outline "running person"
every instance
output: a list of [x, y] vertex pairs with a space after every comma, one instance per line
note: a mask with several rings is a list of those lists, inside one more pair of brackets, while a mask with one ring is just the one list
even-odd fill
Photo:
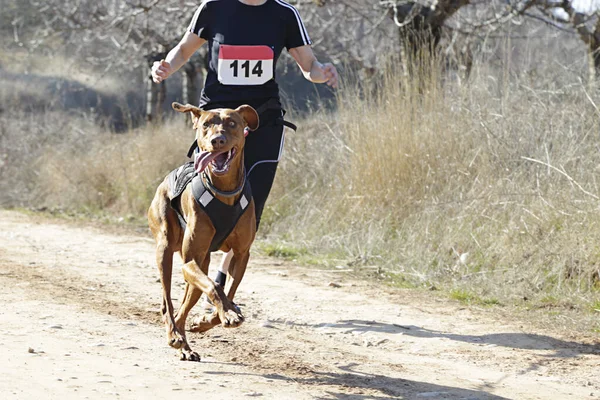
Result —
[[[337, 70], [331, 63], [321, 64], [316, 58], [311, 47], [312, 42], [296, 8], [282, 0], [204, 0], [195, 13], [183, 38], [168, 54], [165, 60], [155, 62], [152, 68], [153, 81], [159, 83], [181, 68], [204, 43], [208, 43], [208, 71], [199, 106], [205, 110], [217, 108], [236, 108], [244, 103], [250, 105], [259, 112], [260, 126], [246, 138], [244, 160], [255, 203], [257, 227], [274, 180], [284, 141], [283, 111], [281, 105], [278, 85], [275, 80], [276, 63], [283, 49], [287, 49], [297, 63], [306, 79], [315, 83], [324, 83], [335, 88], [338, 82]], [[231, 250], [223, 259], [215, 282], [224, 286], [226, 274], [232, 255]]]

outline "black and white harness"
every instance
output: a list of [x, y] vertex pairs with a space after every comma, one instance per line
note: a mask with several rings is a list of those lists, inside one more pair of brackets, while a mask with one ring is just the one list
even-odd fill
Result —
[[[213, 186], [205, 172], [198, 174], [194, 167], [194, 162], [191, 161], [172, 171], [169, 175], [169, 198], [172, 206], [176, 212], [181, 226], [184, 230], [187, 224], [181, 209], [181, 195], [187, 186], [191, 184], [192, 193], [196, 201], [204, 212], [209, 216], [216, 231], [211, 243], [210, 252], [217, 251], [232, 231], [252, 200], [252, 194], [250, 184], [247, 177], [251, 170], [243, 172], [244, 182], [234, 192], [222, 192]], [[281, 125], [297, 130], [296, 125], [284, 119], [285, 112], [277, 99], [271, 99], [255, 109], [260, 116], [270, 110], [280, 110], [281, 115], [269, 121], [268, 124]], [[226, 196], [234, 196], [241, 193], [240, 199], [232, 207], [216, 199], [215, 194]], [[187, 156], [191, 158], [199, 147], [195, 139], [189, 149]], [[212, 104], [210, 108], [227, 108], [222, 105]]]
[[[181, 226], [184, 230], [187, 224], [181, 209], [181, 195], [187, 186], [191, 184], [192, 193], [196, 202], [209, 217], [216, 231], [211, 243], [209, 251], [213, 252], [218, 250], [234, 228], [238, 221], [247, 209], [252, 199], [250, 183], [245, 177], [244, 170], [244, 181], [239, 188], [232, 192], [221, 192], [212, 185], [208, 177], [204, 172], [199, 174], [195, 171], [193, 162], [188, 162], [170, 173], [168, 177], [169, 187], [169, 197], [171, 205], [177, 214]], [[240, 199], [232, 206], [225, 204], [215, 197], [214, 193], [232, 196], [241, 193]]]

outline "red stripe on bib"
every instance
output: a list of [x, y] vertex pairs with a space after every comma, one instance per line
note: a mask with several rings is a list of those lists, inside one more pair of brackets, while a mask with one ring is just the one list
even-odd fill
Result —
[[274, 52], [270, 47], [262, 45], [256, 46], [244, 46], [224, 45], [220, 45], [219, 54], [219, 59], [236, 60], [272, 60], [274, 57]]

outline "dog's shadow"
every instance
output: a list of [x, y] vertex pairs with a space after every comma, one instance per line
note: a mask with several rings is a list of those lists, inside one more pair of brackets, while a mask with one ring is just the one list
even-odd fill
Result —
[[420, 326], [391, 324], [373, 321], [357, 320], [342, 320], [335, 323], [328, 323], [312, 325], [313, 328], [321, 328], [338, 329], [345, 332], [375, 332], [393, 334], [401, 334], [421, 338], [441, 338], [468, 343], [493, 345], [505, 347], [532, 350], [554, 350], [552, 356], [565, 358], [574, 357], [583, 354], [600, 355], [600, 343], [592, 344], [561, 340], [545, 335], [522, 333], [497, 333], [481, 335], [464, 335], [427, 329]]

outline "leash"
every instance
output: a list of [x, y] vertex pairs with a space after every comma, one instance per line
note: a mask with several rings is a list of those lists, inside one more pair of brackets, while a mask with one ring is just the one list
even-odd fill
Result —
[[187, 156], [189, 158], [191, 158], [193, 155], [195, 150], [199, 147], [197, 143], [197, 140], [194, 139], [194, 140], [188, 151]]
[[278, 123], [280, 119], [281, 120], [281, 124], [295, 131], [297, 131], [297, 127], [294, 123], [284, 120], [283, 117], [279, 117], [277, 121]]

